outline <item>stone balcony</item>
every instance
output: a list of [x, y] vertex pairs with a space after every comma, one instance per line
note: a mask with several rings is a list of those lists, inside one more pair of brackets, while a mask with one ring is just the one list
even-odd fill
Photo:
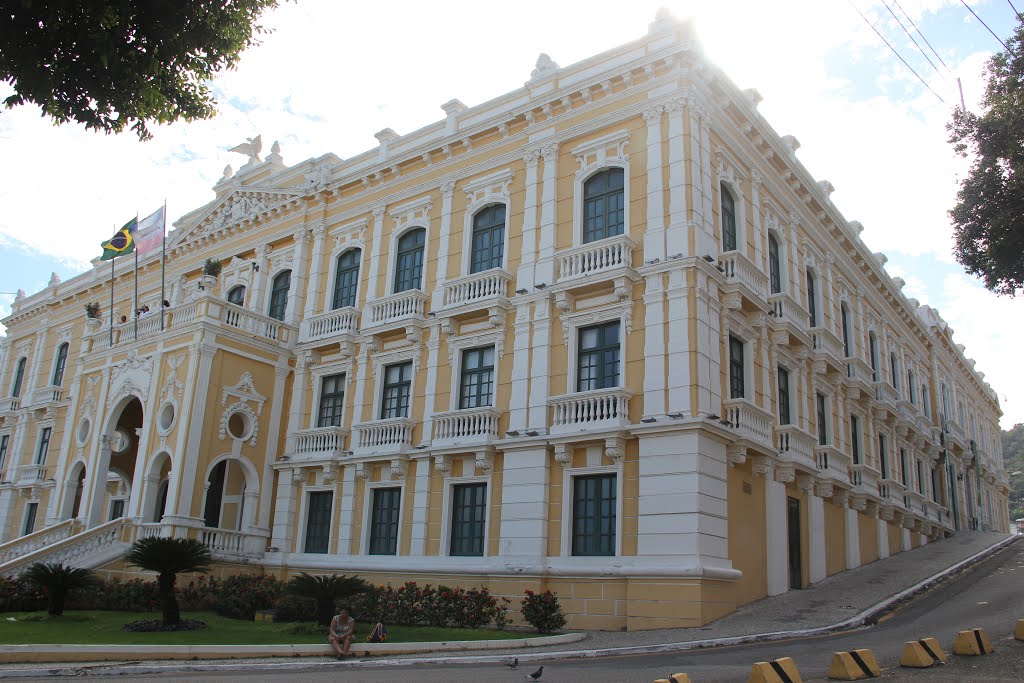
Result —
[[632, 266], [632, 259], [635, 242], [625, 235], [618, 235], [578, 246], [558, 253], [557, 257], [558, 271], [555, 284], [557, 290], [569, 292], [576, 290], [585, 290], [610, 281], [614, 282], [617, 289], [626, 287], [626, 281], [635, 282], [640, 278]]
[[879, 481], [878, 488], [882, 504], [894, 507], [902, 508], [904, 505], [904, 496], [905, 488], [901, 482], [888, 478], [884, 478]]
[[873, 381], [875, 400], [875, 410], [876, 418], [881, 421], [887, 423], [898, 418], [900, 414], [898, 403], [898, 392], [892, 385], [885, 381]]
[[829, 445], [815, 445], [814, 450], [814, 458], [819, 477], [825, 480], [849, 486], [850, 480], [850, 466], [851, 462], [849, 456], [833, 446]]
[[433, 417], [433, 430], [432, 447], [451, 447], [460, 446], [475, 447], [490, 444], [499, 438], [498, 426], [501, 412], [491, 406], [478, 408], [472, 408], [436, 413]]
[[512, 277], [508, 272], [500, 268], [496, 268], [462, 277], [445, 283], [442, 298], [442, 309], [437, 313], [446, 317], [459, 317], [476, 313], [486, 310], [491, 317], [497, 316], [510, 310], [509, 289]]
[[774, 331], [787, 335], [786, 339], [776, 342], [791, 345], [808, 345], [810, 340], [807, 335], [808, 325], [808, 313], [797, 301], [787, 294], [783, 293], [770, 294], [768, 298], [769, 308], [769, 323]]
[[426, 319], [426, 303], [429, 298], [426, 293], [417, 289], [402, 292], [369, 302], [364, 309], [363, 332], [371, 334], [379, 334], [399, 329], [405, 328], [408, 334], [410, 329], [420, 329], [424, 326]]
[[817, 441], [816, 437], [794, 425], [782, 425], [774, 428], [775, 442], [779, 459], [785, 463], [789, 463], [808, 471], [813, 471], [817, 469], [815, 454], [815, 448]]
[[9, 396], [0, 400], [0, 416], [4, 416], [15, 413], [21, 407], [21, 401], [20, 397]]
[[313, 460], [332, 460], [342, 458], [346, 452], [345, 443], [350, 431], [340, 426], [326, 426], [297, 431], [292, 435], [294, 444], [291, 456], [292, 461]]
[[622, 387], [609, 388], [579, 392], [553, 397], [547, 401], [552, 412], [550, 434], [573, 434], [587, 432], [619, 431], [629, 426], [629, 405], [632, 393]]
[[298, 339], [299, 344], [317, 346], [323, 343], [354, 343], [358, 335], [359, 327], [360, 311], [352, 307], [344, 307], [322, 313], [313, 317], [305, 319], [300, 323]]
[[65, 391], [63, 387], [55, 385], [51, 385], [33, 390], [29, 405], [34, 409], [47, 409], [55, 407], [61, 404], [65, 399]]
[[815, 371], [821, 374], [826, 374], [830, 369], [841, 375], [845, 375], [847, 371], [847, 365], [842, 340], [826, 327], [819, 326], [810, 328], [809, 333], [811, 337], [811, 355]]
[[880, 498], [879, 484], [882, 474], [868, 464], [861, 463], [849, 465], [849, 479], [854, 488], [853, 494], [860, 494], [876, 499]]
[[847, 397], [851, 400], [872, 400], [874, 396], [873, 381], [874, 372], [869, 364], [859, 357], [846, 357]]
[[723, 298], [726, 306], [730, 308], [766, 312], [770, 310], [768, 303], [768, 277], [751, 261], [738, 251], [727, 251], [718, 256], [718, 264], [725, 277], [725, 283], [722, 287]]
[[45, 464], [30, 464], [18, 466], [16, 470], [16, 482], [21, 483], [32, 483], [45, 481], [47, 479], [49, 470]]
[[353, 445], [353, 451], [355, 456], [380, 455], [394, 455], [409, 452], [412, 447], [412, 435], [415, 422], [407, 417], [398, 417], [365, 422], [354, 426]]
[[957, 448], [962, 452], [968, 452], [968, 441], [963, 427], [954, 419], [947, 419], [945, 423], [945, 432], [947, 445]]
[[773, 454], [777, 453], [772, 426], [774, 419], [771, 414], [745, 399], [728, 399], [723, 402], [723, 412], [722, 417], [736, 433], [739, 439], [763, 452]]
[[925, 505], [926, 499], [924, 495], [912, 489], [909, 488], [904, 491], [904, 507], [910, 514], [925, 515]]

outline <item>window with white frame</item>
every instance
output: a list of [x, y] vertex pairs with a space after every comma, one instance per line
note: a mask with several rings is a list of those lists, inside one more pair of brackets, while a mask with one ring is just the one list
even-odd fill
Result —
[[37, 449], [35, 463], [36, 465], [40, 465], [44, 464], [47, 456], [51, 438], [52, 428], [53, 427], [48, 426], [41, 428]]
[[883, 479], [889, 479], [889, 465], [886, 438], [884, 434], [878, 434], [879, 462], [879, 470]]
[[422, 228], [414, 228], [404, 233], [398, 240], [395, 265], [394, 286], [395, 293], [422, 288], [424, 253], [426, 237], [426, 230]]
[[900, 390], [900, 383], [898, 361], [895, 352], [890, 352], [891, 378], [891, 383], [893, 388], [896, 389], [897, 396], [899, 396]]
[[790, 404], [790, 380], [789, 371], [780, 365], [777, 370], [778, 380], [778, 416], [780, 425], [787, 425], [791, 423]]
[[583, 186], [583, 242], [587, 243], [623, 234], [625, 230], [624, 169], [613, 167], [601, 171], [589, 177]]
[[577, 374], [577, 391], [586, 391], [618, 387], [620, 380], [620, 321], [615, 321], [579, 328], [578, 333]]
[[473, 218], [470, 264], [470, 273], [476, 273], [502, 267], [504, 254], [506, 204], [493, 204], [476, 212]]
[[356, 303], [361, 255], [361, 250], [357, 248], [347, 250], [339, 256], [337, 260], [332, 303], [332, 309], [337, 309], [345, 307], [354, 307]]
[[55, 386], [61, 386], [62, 384], [69, 352], [69, 344], [66, 341], [58, 346], [51, 385]]
[[303, 553], [327, 554], [329, 547], [331, 520], [331, 515], [333, 504], [333, 491], [311, 491], [307, 493], [306, 508], [306, 523]]
[[879, 367], [878, 344], [874, 330], [869, 333], [869, 353], [872, 372], [872, 380], [876, 383], [879, 379]]
[[37, 502], [31, 502], [27, 504], [22, 531], [22, 536], [33, 533], [35, 527], [39, 503]]
[[460, 385], [459, 404], [460, 409], [478, 408], [493, 405], [495, 358], [495, 350], [494, 346], [483, 347], [463, 350]]
[[806, 274], [807, 300], [809, 316], [809, 327], [814, 328], [819, 326], [818, 315], [818, 304], [816, 286], [816, 277], [811, 269], [807, 269]]
[[124, 517], [125, 501], [123, 498], [117, 498], [112, 500], [111, 501], [109, 521], [112, 521]]
[[845, 301], [840, 305], [841, 325], [844, 348], [844, 356], [848, 358], [852, 356], [850, 321], [849, 310]]
[[911, 404], [916, 406], [916, 385], [913, 370], [908, 368], [907, 372], [908, 384], [907, 383], [908, 391], [908, 397]]
[[1, 478], [6, 464], [6, 460], [9, 448], [10, 434], [2, 434], [0, 437], [0, 476]]
[[816, 392], [815, 409], [816, 407], [816, 420], [818, 439], [818, 444], [823, 446], [828, 444], [829, 440], [828, 417], [826, 406], [826, 396], [820, 392]]
[[321, 389], [318, 408], [317, 427], [336, 427], [342, 425], [346, 377], [345, 373], [324, 376], [321, 381]]
[[916, 462], [916, 475], [917, 491], [919, 494], [924, 495], [924, 481], [925, 477], [923, 460], [922, 462], [919, 458]]
[[483, 482], [472, 482], [453, 485], [451, 503], [450, 556], [484, 556], [486, 512], [486, 494], [487, 484]]
[[905, 448], [899, 448], [900, 462], [901, 482], [906, 490], [908, 487], [907, 454]]
[[386, 419], [402, 417], [408, 417], [409, 412], [413, 364], [412, 360], [388, 365], [383, 368], [384, 381], [382, 392], [380, 419]]
[[774, 295], [782, 292], [782, 275], [779, 243], [773, 232], [769, 232], [768, 237], [768, 259], [769, 269], [770, 291]]
[[745, 398], [745, 354], [744, 341], [733, 335], [729, 335], [729, 377], [730, 399]]
[[27, 362], [27, 358], [22, 356], [17, 363], [14, 376], [11, 393], [11, 396], [16, 398], [20, 396], [23, 386]]
[[851, 450], [853, 465], [858, 465], [861, 463], [859, 418], [855, 415], [850, 415], [850, 422]]
[[737, 237], [736, 204], [735, 199], [725, 183], [720, 183], [721, 207], [722, 235], [722, 247], [724, 252], [737, 251]]
[[581, 475], [572, 478], [572, 556], [612, 556], [616, 554], [617, 474], [612, 473]]
[[229, 290], [226, 299], [228, 303], [238, 306], [243, 306], [245, 298], [246, 288], [244, 285], [236, 285]]
[[285, 270], [278, 274], [273, 278], [268, 314], [269, 317], [283, 321], [285, 317], [290, 286], [291, 270]]
[[401, 487], [396, 487], [372, 488], [371, 514], [368, 552], [372, 555], [396, 555], [397, 551], [400, 515]]

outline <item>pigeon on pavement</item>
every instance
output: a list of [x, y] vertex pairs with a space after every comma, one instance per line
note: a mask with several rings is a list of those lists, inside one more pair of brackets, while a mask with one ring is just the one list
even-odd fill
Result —
[[531, 674], [527, 674], [525, 677], [526, 680], [535, 681], [539, 680], [541, 678], [544, 666], [541, 666], [539, 669]]
[[507, 662], [506, 661], [506, 666], [513, 670], [517, 669], [518, 663], [518, 658], [516, 657], [511, 660]]

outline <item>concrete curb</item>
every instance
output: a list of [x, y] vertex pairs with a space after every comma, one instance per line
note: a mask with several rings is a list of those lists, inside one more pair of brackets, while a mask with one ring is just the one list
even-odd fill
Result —
[[[1018, 536], [1010, 536], [963, 560], [871, 606], [854, 616], [833, 624], [819, 627], [691, 641], [587, 650], [572, 650], [538, 653], [516, 653], [521, 664], [530, 662], [676, 652], [716, 647], [764, 642], [820, 635], [862, 627], [875, 617], [910, 597], [1020, 540]], [[49, 676], [91, 669], [101, 670], [106, 675], [152, 675], [174, 673], [247, 671], [256, 668], [269, 671], [280, 670], [296, 671], [338, 667], [365, 668], [371, 667], [454, 664], [488, 664], [501, 663], [509, 659], [510, 655], [481, 655], [460, 657], [445, 656], [362, 660], [353, 660], [341, 662], [304, 662], [203, 664], [138, 665], [134, 662], [127, 666], [115, 664], [90, 667], [57, 667], [0, 671], [0, 678]]]

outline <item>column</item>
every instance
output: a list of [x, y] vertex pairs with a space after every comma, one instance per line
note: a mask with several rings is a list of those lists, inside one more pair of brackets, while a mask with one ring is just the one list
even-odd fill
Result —
[[[547, 433], [547, 400], [549, 396], [550, 333], [552, 324], [550, 298], [535, 299], [531, 362], [529, 371], [531, 376], [530, 389], [528, 425], [530, 429], [534, 429], [541, 433]], [[570, 338], [569, 343], [575, 343]]]
[[369, 269], [366, 302], [368, 303], [378, 298], [379, 267], [382, 256], [381, 250], [385, 211], [386, 207], [382, 205], [372, 209], [373, 221], [373, 236], [369, 262]]
[[184, 445], [179, 444], [172, 467], [168, 496], [169, 513], [164, 516], [191, 518], [193, 509], [192, 504], [194, 495], [198, 465], [198, 457], [203, 434], [204, 419], [209, 391], [209, 382], [213, 359], [217, 350], [215, 346], [201, 342], [194, 345], [191, 354], [194, 362], [186, 382], [185, 396], [192, 398], [186, 402], [179, 433], [185, 435]]
[[880, 519], [875, 520], [877, 525], [877, 543], [879, 555], [879, 559], [884, 559], [890, 556], [889, 549], [888, 526], [887, 521]]
[[822, 327], [827, 327], [841, 339], [842, 335], [837, 313], [839, 304], [835, 301], [833, 293], [833, 270], [835, 258], [831, 252], [826, 253], [826, 261], [823, 278], [824, 301], [822, 303], [822, 312], [827, 311], [830, 319], [828, 323], [822, 321]]
[[292, 469], [283, 469], [278, 472], [277, 489], [274, 505], [275, 509], [273, 530], [271, 540], [271, 547], [283, 553], [296, 552], [295, 541], [295, 530], [297, 526], [294, 519], [297, 509], [297, 502], [298, 485], [301, 480], [302, 469], [298, 468]]
[[[370, 357], [370, 352], [367, 344], [365, 341], [361, 346], [357, 361], [356, 381], [352, 399], [353, 413], [350, 425], [354, 426], [364, 421], [364, 401], [367, 373]], [[370, 420], [375, 419], [371, 414]]]
[[549, 488], [549, 461], [546, 446], [527, 448], [509, 448], [505, 449], [502, 483], [502, 510], [500, 526], [500, 554], [507, 563], [513, 563], [518, 559], [524, 563], [534, 564], [547, 555], [548, 492]]
[[[647, 125], [647, 146], [646, 151], [647, 167], [646, 171], [647, 183], [647, 225], [644, 234], [644, 257], [646, 261], [665, 260], [666, 256], [665, 241], [665, 224], [664, 189], [662, 159], [662, 126], [661, 122], [664, 109], [663, 105], [656, 105], [643, 112], [643, 117]], [[679, 140], [680, 152], [681, 150], [681, 134]], [[681, 128], [681, 118], [677, 115], [679, 122]], [[682, 158], [678, 163], [682, 166]]]
[[845, 535], [846, 569], [853, 569], [860, 566], [861, 562], [860, 557], [858, 512], [850, 508], [845, 508]]
[[535, 273], [536, 284], [543, 283], [550, 286], [554, 281], [554, 261], [556, 221], [556, 188], [558, 153], [559, 144], [552, 142], [543, 146], [540, 151], [544, 161], [539, 232], [539, 257], [536, 264]]
[[811, 491], [807, 496], [808, 509], [807, 513], [808, 525], [809, 581], [812, 585], [826, 578], [826, 548], [824, 500], [818, 496], [816, 491]]
[[523, 431], [527, 425], [529, 397], [531, 337], [530, 332], [531, 326], [530, 319], [531, 303], [518, 303], [516, 307], [514, 327], [513, 352], [513, 363], [509, 407], [509, 431]]
[[787, 498], [785, 484], [775, 480], [770, 469], [765, 475], [765, 518], [767, 557], [767, 589], [769, 595], [777, 595], [789, 591], [788, 556], [788, 541]]
[[101, 374], [97, 414], [92, 431], [91, 458], [87, 457], [85, 478], [83, 482], [83, 499], [80, 504], [79, 516], [84, 519], [90, 528], [106, 521], [102, 505], [109, 463], [110, 451], [104, 424], [107, 419], [107, 401], [110, 379], [110, 366], [108, 365]]
[[718, 254], [718, 242], [714, 237], [713, 214], [713, 182], [714, 174], [710, 140], [711, 120], [705, 108], [701, 105], [698, 109], [698, 116], [700, 127], [701, 168], [702, 182], [702, 193], [701, 200], [703, 205], [702, 228], [701, 233], [708, 244], [707, 251], [698, 252], [698, 256], [704, 253]]
[[[431, 468], [434, 463], [427, 457], [415, 460], [415, 471], [413, 499], [413, 507], [411, 533], [410, 555], [415, 557], [426, 555], [427, 522], [429, 509], [430, 481]], [[440, 460], [439, 469], [443, 469], [445, 465], [444, 457], [440, 456], [435, 460]]]
[[150, 384], [143, 411], [144, 419], [143, 426], [136, 431], [139, 435], [139, 440], [131, 485], [125, 511], [125, 516], [131, 518], [142, 518], [143, 485], [147, 467], [147, 460], [151, 454], [149, 445], [151, 436], [155, 430], [157, 415], [159, 395], [159, 374], [162, 364], [162, 340], [158, 345], [156, 368], [156, 377]]
[[645, 308], [644, 361], [644, 416], [660, 416], [666, 414], [666, 395], [665, 330], [664, 310], [665, 294], [663, 283], [663, 275], [659, 272], [646, 277], [643, 299]]
[[753, 228], [754, 255], [753, 259], [758, 269], [767, 272], [768, 268], [766, 263], [762, 261], [764, 255], [767, 251], [767, 243], [766, 232], [762, 228], [760, 204], [760, 187], [763, 182], [763, 175], [755, 168], [751, 173], [751, 216]]
[[[774, 351], [769, 342], [769, 333], [766, 316], [762, 312], [758, 316], [760, 326], [758, 342], [761, 357], [762, 375], [762, 402], [757, 403], [770, 413], [773, 397], [778, 395], [773, 389], [773, 375], [777, 379], [777, 364]], [[755, 395], [754, 400], [758, 402]]]
[[258, 271], [254, 273], [253, 278], [251, 295], [249, 298], [249, 308], [258, 313], [263, 313], [266, 309], [264, 302], [264, 296], [266, 287], [266, 283], [269, 277], [269, 255], [271, 248], [265, 244], [261, 244], [255, 247], [256, 261]]
[[[76, 370], [68, 392], [69, 404], [67, 409], [58, 462], [54, 475], [57, 485], [51, 494], [46, 513], [46, 526], [51, 526], [62, 521], [61, 508], [64, 502], [65, 480], [68, 459], [71, 455], [72, 439], [77, 428], [77, 424], [72, 421], [78, 410], [82, 370], [82, 364], [80, 358], [76, 363]], [[0, 524], [0, 530], [5, 528]]]
[[[687, 193], [684, 127], [684, 111], [686, 111], [686, 102], [684, 98], [678, 98], [673, 100], [664, 107], [668, 122], [668, 145], [669, 167], [668, 186], [669, 194], [669, 222], [665, 237], [665, 252], [667, 257], [689, 253], [689, 241], [687, 215]], [[699, 168], [691, 168], [690, 182], [694, 183], [699, 176]], [[691, 147], [691, 161], [696, 165], [698, 156], [695, 151], [697, 148]], [[694, 192], [692, 196], [697, 197], [699, 192]]]
[[[433, 321], [429, 328], [430, 336], [426, 343], [428, 353], [427, 360], [427, 372], [425, 386], [425, 394], [423, 416], [422, 443], [429, 443], [432, 438], [432, 432], [433, 416], [436, 411], [436, 389], [439, 359], [440, 334], [441, 326], [439, 322]], [[456, 391], [458, 390], [453, 386], [451, 390]]]
[[444, 286], [447, 279], [449, 246], [450, 242], [452, 203], [452, 198], [456, 184], [456, 180], [447, 180], [441, 184], [442, 200], [440, 226], [440, 235], [438, 255], [438, 262], [435, 286], [432, 293], [431, 310], [436, 311], [443, 307], [444, 297]]
[[328, 307], [324, 304], [317, 305], [323, 300], [319, 297], [321, 271], [323, 267], [323, 255], [326, 230], [326, 221], [321, 218], [314, 222], [311, 231], [313, 238], [312, 254], [309, 263], [309, 279], [305, 297], [303, 319], [311, 318]]
[[295, 433], [300, 430], [312, 427], [313, 422], [303, 424], [303, 418], [311, 415], [312, 411], [306, 409], [306, 398], [310, 373], [310, 366], [319, 362], [320, 358], [319, 354], [310, 350], [300, 351], [295, 353], [295, 375], [293, 383], [287, 427], [285, 452], [290, 455], [294, 453], [295, 445]]
[[[697, 272], [696, 311], [691, 314], [696, 320], [696, 339], [691, 339], [689, 333], [689, 293], [685, 286], [685, 272], [677, 271], [670, 274], [669, 291], [669, 338], [671, 342], [669, 354], [669, 409], [674, 413], [677, 409], [695, 416], [702, 414], [718, 414], [722, 408], [721, 381], [721, 304], [719, 298], [710, 294], [706, 280], [708, 275]], [[696, 348], [697, 378], [688, 377], [690, 351]], [[690, 384], [697, 384], [697, 406], [690, 406]], [[690, 343], [683, 347], [679, 340], [686, 340]]]
[[346, 464], [343, 469], [343, 476], [341, 488], [341, 497], [339, 513], [340, 520], [338, 530], [338, 554], [344, 556], [350, 555], [354, 516], [356, 467], [352, 464]]
[[[44, 320], [39, 323], [44, 326], [36, 335], [35, 345], [32, 354], [32, 359], [25, 376], [21, 393], [21, 406], [31, 405], [33, 401], [32, 393], [39, 384], [39, 377], [45, 354], [48, 323]], [[49, 385], [49, 378], [45, 378], [43, 386]]]
[[274, 471], [273, 466], [279, 455], [278, 449], [281, 418], [284, 408], [285, 385], [288, 375], [292, 372], [285, 359], [279, 358], [278, 364], [275, 368], [275, 382], [273, 391], [269, 426], [267, 432], [267, 444], [264, 460], [264, 464], [259, 493], [259, 513], [256, 525], [261, 530], [269, 529], [271, 512], [274, 506], [272, 498], [273, 494]]
[[526, 169], [524, 195], [524, 210], [522, 230], [522, 242], [521, 259], [516, 278], [516, 289], [526, 289], [531, 290], [535, 284], [534, 264], [536, 255], [537, 243], [536, 231], [537, 225], [537, 171], [540, 154], [539, 148], [526, 153], [523, 158]]
[[799, 291], [804, 284], [805, 278], [803, 265], [800, 261], [799, 257], [798, 240], [798, 232], [792, 222], [785, 223], [786, 237], [789, 252], [787, 273], [789, 277], [789, 286], [786, 291], [790, 293], [795, 301], [800, 301]]
[[310, 230], [301, 227], [294, 237], [294, 250], [292, 256], [290, 285], [286, 310], [286, 322], [293, 325], [297, 325], [299, 321], [299, 307], [306, 292], [306, 275], [310, 269], [307, 251], [310, 241]]

